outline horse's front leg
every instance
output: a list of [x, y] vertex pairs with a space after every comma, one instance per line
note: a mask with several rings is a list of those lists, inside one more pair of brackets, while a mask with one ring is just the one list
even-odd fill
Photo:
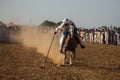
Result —
[[65, 60], [67, 57], [67, 53], [66, 55], [67, 50], [66, 46], [64, 50]]
[[64, 57], [65, 55], [64, 60], [64, 66], [67, 62], [67, 51], [65, 47], [64, 52]]
[[72, 65], [72, 54], [74, 53], [70, 52], [69, 60], [69, 64]]
[[70, 62], [69, 64], [72, 65], [72, 57], [69, 58]]

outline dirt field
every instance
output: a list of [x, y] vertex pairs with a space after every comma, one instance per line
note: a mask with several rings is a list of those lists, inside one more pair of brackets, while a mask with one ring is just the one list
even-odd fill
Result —
[[73, 62], [73, 66], [71, 67], [61, 67], [54, 65], [50, 59], [49, 59], [46, 65], [46, 69], [40, 68], [44, 61], [45, 57], [43, 56], [39, 53], [33, 48], [29, 48], [24, 46], [20, 44], [16, 44], [0, 43], [0, 80], [120, 80], [120, 46], [110, 45], [97, 44], [83, 43], [87, 46], [86, 47], [85, 49], [77, 48], [77, 52], [76, 57]]

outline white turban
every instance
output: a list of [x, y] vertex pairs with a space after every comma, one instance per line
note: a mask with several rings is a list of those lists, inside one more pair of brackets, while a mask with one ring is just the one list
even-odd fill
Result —
[[70, 19], [66, 18], [63, 19], [63, 24], [68, 24], [72, 22]]

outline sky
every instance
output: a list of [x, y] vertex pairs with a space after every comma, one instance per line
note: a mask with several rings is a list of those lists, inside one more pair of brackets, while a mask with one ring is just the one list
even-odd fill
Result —
[[0, 21], [4, 22], [5, 23], [14, 22], [12, 23], [20, 24], [37, 25], [41, 24], [44, 20], [48, 20], [50, 21], [57, 22], [61, 21], [65, 18], [69, 18], [70, 19], [75, 23], [77, 27], [81, 27], [90, 28], [104, 26], [108, 26], [112, 25], [115, 26], [119, 26], [120, 28], [120, 0], [0, 0]]

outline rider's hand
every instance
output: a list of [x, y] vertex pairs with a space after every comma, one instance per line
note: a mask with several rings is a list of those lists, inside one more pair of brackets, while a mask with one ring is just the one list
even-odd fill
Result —
[[58, 33], [56, 32], [55, 30], [54, 34]]

